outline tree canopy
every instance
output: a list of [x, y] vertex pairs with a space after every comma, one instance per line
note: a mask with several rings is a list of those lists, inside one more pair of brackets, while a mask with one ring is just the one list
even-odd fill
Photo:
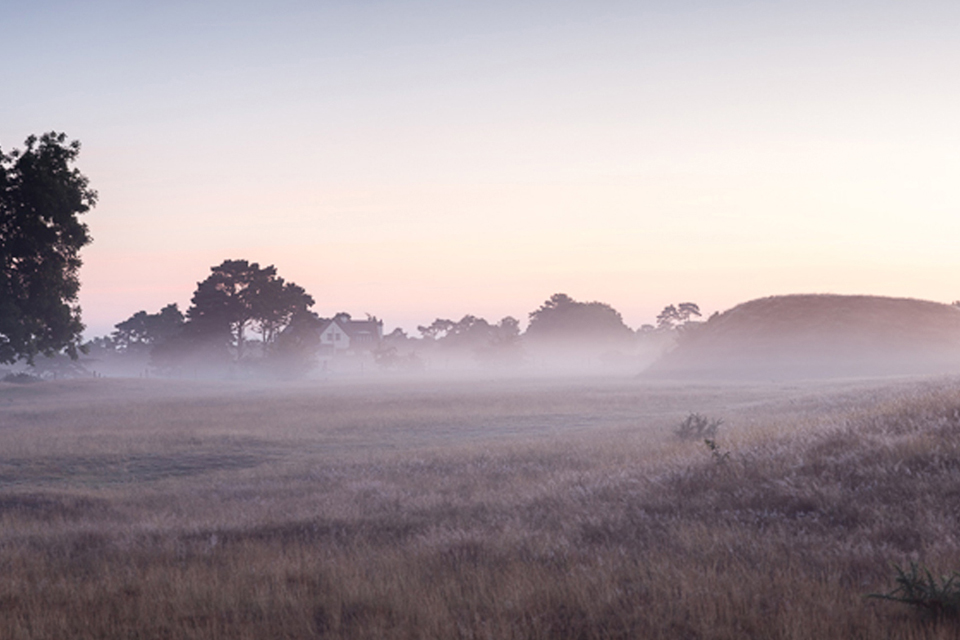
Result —
[[115, 325], [116, 329], [111, 336], [114, 344], [118, 350], [125, 352], [146, 352], [151, 348], [173, 337], [179, 333], [184, 322], [184, 316], [175, 302], [164, 307], [157, 314], [148, 314], [144, 311], [139, 311], [126, 320]]
[[39, 137], [31, 136], [26, 139], [24, 149], [0, 154], [0, 362], [11, 363], [23, 357], [31, 364], [37, 354], [51, 355], [63, 351], [76, 360], [83, 327], [77, 297], [79, 286], [78, 272], [81, 265], [79, 250], [91, 241], [87, 226], [78, 217], [96, 205], [97, 195], [89, 186], [88, 179], [73, 165], [79, 154], [80, 142], [67, 140], [65, 134], [50, 132]]
[[586, 345], [599, 342], [616, 342], [630, 339], [633, 334], [623, 321], [620, 313], [607, 304], [599, 302], [578, 302], [562, 292], [552, 295], [538, 310], [529, 313], [530, 321], [525, 336], [534, 341], [556, 341]]
[[265, 349], [275, 342], [280, 333], [295, 317], [303, 316], [314, 303], [313, 299], [302, 287], [278, 277], [274, 266], [260, 267], [258, 263], [250, 263], [245, 260], [227, 260], [211, 269], [211, 276], [198, 284], [187, 313], [188, 321], [185, 329], [189, 335], [208, 342], [221, 344], [235, 350], [237, 360], [243, 360], [247, 329], [260, 333]]
[[699, 307], [696, 303], [688, 302], [682, 302], [677, 305], [669, 305], [665, 307], [657, 317], [657, 327], [661, 329], [672, 329], [676, 327], [685, 325], [692, 320], [693, 316], [701, 317], [701, 313]]
[[417, 326], [424, 339], [445, 349], [471, 351], [484, 354], [492, 350], [503, 350], [508, 346], [515, 345], [519, 332], [519, 321], [509, 316], [502, 319], [496, 324], [489, 323], [486, 319], [468, 314], [456, 322], [448, 319], [437, 318], [430, 326]]

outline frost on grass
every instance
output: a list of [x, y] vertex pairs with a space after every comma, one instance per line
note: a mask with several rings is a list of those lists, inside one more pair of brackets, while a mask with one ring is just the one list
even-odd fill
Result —
[[[64, 413], [37, 404], [21, 424], [9, 419], [0, 437], [7, 458], [35, 473], [0, 489], [0, 601], [9, 615], [0, 619], [0, 636], [14, 638], [109, 637], [300, 637], [697, 638], [951, 637], [862, 594], [889, 592], [891, 564], [960, 567], [960, 434], [960, 394], [949, 384], [848, 387], [838, 393], [801, 389], [785, 399], [782, 389], [731, 388], [703, 391], [592, 385], [477, 392], [460, 388], [399, 391], [349, 388], [288, 395], [273, 400], [194, 396], [192, 390], [169, 391], [169, 400], [127, 398]], [[668, 433], [691, 405], [731, 417], [723, 435], [724, 464]], [[100, 482], [71, 460], [105, 460]]]

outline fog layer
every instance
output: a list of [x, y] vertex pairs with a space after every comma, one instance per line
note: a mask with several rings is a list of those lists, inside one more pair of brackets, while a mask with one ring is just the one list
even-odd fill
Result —
[[817, 295], [791, 295], [758, 299], [737, 306], [684, 333], [675, 348], [652, 366], [645, 375], [660, 377], [727, 377], [753, 379], [814, 378], [857, 376], [881, 376], [944, 373], [960, 371], [960, 310], [955, 306], [911, 299], [864, 296]]

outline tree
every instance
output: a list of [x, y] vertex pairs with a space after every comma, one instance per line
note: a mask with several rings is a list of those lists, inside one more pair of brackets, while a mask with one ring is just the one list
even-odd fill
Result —
[[273, 341], [274, 347], [268, 352], [268, 360], [277, 374], [287, 378], [302, 376], [316, 364], [316, 355], [321, 346], [319, 328], [322, 323], [316, 314], [304, 308], [299, 308], [291, 314], [286, 326], [277, 332]]
[[519, 320], [511, 316], [505, 316], [496, 326], [496, 334], [495, 339], [501, 343], [514, 343], [519, 339], [520, 333], [520, 325]]
[[509, 316], [504, 318], [497, 324], [491, 324], [484, 318], [467, 314], [458, 321], [438, 318], [429, 326], [418, 326], [418, 330], [426, 341], [432, 342], [445, 349], [469, 351], [487, 350], [493, 347], [515, 342], [519, 334], [519, 321]]
[[682, 302], [675, 306], [671, 305], [666, 306], [657, 317], [657, 328], [664, 329], [670, 330], [678, 326], [683, 326], [691, 321], [692, 316], [702, 317], [699, 307], [696, 303], [688, 302]]
[[427, 326], [419, 325], [417, 329], [425, 340], [436, 341], [443, 339], [449, 334], [456, 325], [452, 320], [437, 318], [431, 325]]
[[625, 324], [620, 314], [608, 304], [597, 302], [579, 302], [562, 293], [552, 295], [538, 310], [529, 313], [530, 321], [525, 336], [533, 341], [562, 342], [573, 345], [592, 346], [599, 342], [618, 342], [632, 339], [633, 333]]
[[410, 340], [410, 338], [402, 328], [398, 327], [388, 334], [384, 335], [383, 340], [385, 342], [392, 342], [402, 344]]
[[[481, 317], [468, 314], [455, 322], [449, 319], [437, 318], [428, 326], [417, 326], [422, 336], [424, 346], [442, 351], [445, 355], [460, 358], [469, 356], [487, 364], [513, 364], [521, 359], [522, 353], [519, 337], [519, 321], [511, 317], [504, 317], [498, 324], [493, 324]], [[382, 358], [388, 362], [389, 353]], [[391, 342], [399, 342], [396, 336]]]
[[236, 346], [238, 359], [242, 358], [246, 329], [252, 321], [252, 309], [249, 301], [251, 284], [259, 274], [260, 269], [257, 263], [251, 264], [244, 260], [226, 260], [219, 265], [211, 268], [211, 275], [203, 281], [199, 282], [191, 300], [191, 306], [187, 311], [189, 334], [211, 345]]
[[126, 320], [115, 325], [116, 329], [111, 336], [112, 342], [117, 350], [123, 352], [145, 352], [155, 346], [168, 340], [180, 332], [184, 323], [184, 316], [180, 311], [176, 302], [163, 307], [157, 314], [149, 314], [141, 310]]
[[308, 310], [314, 303], [313, 298], [299, 285], [285, 282], [281, 277], [263, 279], [256, 287], [250, 301], [254, 327], [260, 333], [262, 342], [265, 347], [272, 345], [284, 328], [292, 324], [292, 320], [311, 314]]
[[498, 324], [490, 326], [489, 341], [477, 349], [477, 354], [480, 359], [486, 362], [502, 365], [516, 365], [522, 360], [523, 354], [520, 339], [519, 320], [510, 316], [505, 316]]
[[453, 324], [442, 341], [444, 346], [455, 349], [470, 350], [475, 350], [486, 346], [494, 340], [496, 328], [483, 318], [467, 314], [459, 321]]
[[680, 315], [678, 309], [673, 305], [667, 305], [657, 317], [657, 328], [671, 330], [680, 319]]
[[226, 260], [219, 265], [211, 268], [211, 276], [198, 284], [187, 313], [188, 321], [185, 327], [187, 335], [213, 346], [234, 347], [237, 361], [243, 360], [247, 329], [253, 329], [261, 334], [265, 348], [270, 346], [281, 332], [298, 313], [305, 313], [315, 302], [302, 287], [285, 281], [276, 275], [276, 268], [272, 265], [262, 268], [257, 264], [242, 260]]
[[688, 302], [682, 302], [677, 305], [678, 314], [682, 323], [688, 323], [692, 318], [692, 316], [702, 317], [699, 307], [696, 303]]
[[38, 137], [30, 136], [25, 140], [25, 149], [5, 154], [0, 149], [0, 362], [11, 363], [21, 358], [32, 364], [37, 354], [51, 355], [64, 351], [73, 359], [77, 359], [83, 325], [77, 299], [79, 288], [80, 249], [91, 241], [87, 226], [77, 217], [96, 205], [97, 195], [89, 186], [88, 180], [73, 164], [81, 151], [79, 141], [67, 141], [66, 134], [51, 132]]

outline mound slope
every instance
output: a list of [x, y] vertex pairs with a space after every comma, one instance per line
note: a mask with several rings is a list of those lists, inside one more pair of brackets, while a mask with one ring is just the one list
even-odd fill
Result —
[[960, 372], [960, 309], [950, 305], [913, 299], [867, 296], [816, 295], [787, 295], [759, 299], [741, 304], [684, 333], [675, 349], [665, 355], [648, 370], [650, 375], [672, 377], [806, 378], [893, 375]]

